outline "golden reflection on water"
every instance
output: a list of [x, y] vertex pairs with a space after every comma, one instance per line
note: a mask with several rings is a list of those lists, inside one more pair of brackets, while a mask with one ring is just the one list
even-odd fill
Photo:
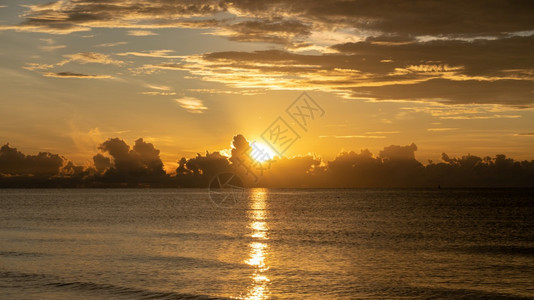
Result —
[[246, 299], [254, 299], [258, 300], [263, 299], [268, 299], [268, 285], [269, 279], [266, 273], [269, 268], [266, 263], [266, 257], [268, 253], [268, 246], [266, 242], [268, 239], [268, 226], [266, 222], [266, 211], [267, 189], [254, 189], [252, 192], [250, 205], [251, 211], [249, 215], [250, 221], [250, 227], [252, 231], [251, 236], [253, 240], [249, 245], [250, 250], [249, 257], [245, 262], [246, 263], [254, 268], [254, 271], [251, 277], [253, 282], [247, 293]]

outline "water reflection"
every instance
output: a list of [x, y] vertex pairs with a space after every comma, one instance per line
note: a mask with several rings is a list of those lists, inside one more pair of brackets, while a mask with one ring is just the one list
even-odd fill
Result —
[[267, 189], [254, 189], [252, 192], [250, 205], [251, 210], [249, 215], [250, 223], [250, 227], [252, 231], [251, 236], [253, 240], [249, 245], [250, 251], [249, 258], [244, 262], [255, 268], [251, 277], [253, 281], [252, 285], [249, 289], [245, 299], [268, 299], [268, 285], [269, 279], [267, 276], [267, 271], [269, 268], [266, 263], [266, 257], [268, 253], [268, 245], [265, 240], [268, 240], [268, 226], [266, 222], [266, 212]]

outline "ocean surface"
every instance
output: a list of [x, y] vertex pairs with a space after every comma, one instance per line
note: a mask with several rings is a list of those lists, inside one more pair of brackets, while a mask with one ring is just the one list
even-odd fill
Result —
[[247, 189], [235, 198], [227, 199], [226, 206], [213, 204], [207, 189], [50, 189], [12, 190], [0, 190], [0, 299], [206, 299], [221, 298], [254, 299], [534, 299], [534, 190], [492, 189], [423, 190], [337, 189]]

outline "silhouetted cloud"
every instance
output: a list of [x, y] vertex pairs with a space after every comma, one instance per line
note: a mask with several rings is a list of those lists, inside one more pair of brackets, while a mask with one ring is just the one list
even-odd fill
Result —
[[94, 165], [96, 169], [99, 173], [103, 173], [112, 167], [111, 159], [108, 157], [106, 157], [99, 153], [100, 154], [96, 154], [93, 158]]
[[61, 168], [66, 161], [61, 156], [47, 152], [41, 152], [36, 155], [26, 155], [16, 149], [9, 146], [9, 144], [5, 144], [0, 149], [0, 174], [7, 175], [20, 175], [43, 176], [48, 176], [59, 175]]
[[155, 148], [153, 144], [144, 142], [142, 138], [136, 140], [134, 145], [131, 150], [130, 147], [125, 141], [118, 138], [112, 138], [102, 143], [99, 148], [102, 152], [110, 155], [111, 159], [107, 159], [102, 154], [98, 154], [93, 157], [96, 169], [100, 172], [104, 172], [103, 176], [104, 181], [108, 180], [112, 182], [156, 182], [166, 176], [163, 168], [163, 164], [159, 156], [160, 151]]
[[415, 160], [415, 151], [417, 150], [417, 146], [413, 143], [407, 146], [391, 145], [383, 149], [385, 150], [380, 151], [379, 156], [380, 158], [390, 160]]
[[386, 147], [376, 156], [368, 150], [342, 152], [331, 161], [324, 162], [319, 158], [311, 155], [292, 157], [276, 157], [263, 163], [260, 174], [257, 168], [250, 166], [247, 170], [247, 153], [252, 148], [247, 139], [242, 135], [233, 136], [231, 156], [227, 157], [218, 152], [210, 152], [191, 158], [182, 157], [174, 174], [165, 174], [159, 151], [153, 144], [145, 142], [140, 137], [131, 148], [124, 140], [117, 138], [109, 139], [101, 144], [99, 148], [102, 152], [93, 156], [94, 166], [87, 167], [77, 166], [59, 155], [43, 152], [36, 155], [25, 155], [7, 144], [0, 148], [0, 187], [138, 187], [142, 186], [161, 187], [207, 187], [214, 175], [223, 172], [233, 172], [239, 174], [246, 186], [298, 188], [303, 187], [341, 187], [345, 188], [400, 187], [493, 187], [534, 187], [534, 161], [516, 161], [501, 154], [491, 157], [480, 157], [470, 154], [460, 157], [451, 157], [443, 152], [440, 162], [423, 165], [416, 158], [417, 146], [413, 143], [409, 145], [391, 145]]

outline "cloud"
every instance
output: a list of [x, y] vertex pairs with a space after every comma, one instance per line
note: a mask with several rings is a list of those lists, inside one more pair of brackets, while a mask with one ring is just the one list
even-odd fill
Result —
[[393, 145], [386, 147], [379, 153], [379, 157], [383, 159], [392, 160], [415, 160], [415, 151], [417, 150], [417, 146], [413, 142], [412, 144], [405, 146]]
[[[450, 104], [465, 104], [469, 103], [531, 106], [534, 102], [532, 94], [534, 87], [534, 60], [527, 49], [534, 47], [534, 36], [519, 37], [515, 36], [492, 41], [484, 40], [464, 41], [446, 40], [392, 44], [376, 44], [376, 38], [356, 43], [339, 44], [333, 47], [338, 53], [316, 55], [291, 53], [286, 51], [274, 50], [248, 52], [230, 51], [183, 57], [183, 63], [159, 68], [186, 70], [204, 80], [224, 83], [231, 87], [245, 89], [256, 89], [263, 88], [280, 90], [311, 89], [334, 92], [344, 97], [381, 101], [398, 100], [403, 101], [440, 102]], [[391, 62], [382, 63], [386, 59]]]
[[89, 63], [106, 64], [121, 65], [125, 63], [123, 61], [115, 60], [109, 57], [109, 55], [93, 52], [83, 52], [79, 53], [63, 55], [66, 59], [56, 64], [59, 66], [62, 66], [68, 63], [73, 62], [77, 62], [83, 64]]
[[325, 31], [334, 34], [349, 34], [355, 37], [381, 36], [404, 37], [410, 36], [451, 37], [465, 38], [484, 36], [501, 36], [505, 33], [534, 30], [532, 25], [533, 11], [532, 3], [525, 1], [512, 4], [505, 0], [488, 1], [478, 0], [466, 2], [454, 1], [393, 2], [362, 0], [350, 1], [293, 0], [271, 1], [193, 1], [189, 0], [175, 1], [158, 0], [142, 3], [121, 0], [112, 2], [60, 1], [43, 4], [24, 6], [28, 9], [22, 16], [25, 20], [17, 25], [5, 25], [0, 28], [6, 30], [34, 31], [61, 34], [89, 30], [93, 28], [131, 28], [137, 30], [176, 27], [212, 28], [214, 33], [241, 41], [266, 42], [290, 45], [304, 44], [318, 41], [312, 38], [306, 42], [306, 38]]
[[38, 40], [40, 40], [46, 43], [48, 45], [44, 46], [43, 46], [38, 47], [42, 50], [50, 52], [67, 47], [66, 45], [55, 45], [55, 40], [50, 38], [42, 38]]
[[300, 39], [304, 40], [310, 33], [311, 26], [296, 20], [250, 20], [229, 24], [220, 24], [222, 28], [215, 31], [213, 34], [227, 37], [231, 40], [245, 42], [265, 42], [277, 44], [281, 44], [295, 47], [294, 43], [302, 42]]
[[125, 42], [124, 41], [120, 42], [106, 43], [99, 44], [94, 47], [114, 47], [116, 46], [128, 44], [128, 42]]
[[175, 99], [175, 100], [180, 106], [186, 110], [191, 113], [202, 113], [206, 110], [209, 109], [203, 104], [202, 100], [198, 99], [194, 97], [184, 97], [182, 98]]
[[47, 176], [59, 175], [62, 165], [67, 162], [64, 158], [56, 154], [52, 154], [48, 152], [41, 152], [36, 155], [26, 155], [16, 149], [9, 146], [9, 144], [5, 144], [0, 149], [0, 174], [9, 175], [20, 175]]
[[[534, 107], [513, 106], [498, 104], [461, 104], [451, 105], [444, 103], [435, 102], [422, 105], [420, 104], [416, 106], [408, 107], [402, 107], [399, 109], [417, 113], [424, 113], [440, 119], [463, 120], [502, 119], [508, 119], [519, 118], [522, 116], [517, 114], [517, 112], [524, 111], [530, 111], [534, 110]], [[440, 123], [434, 124], [439, 125]]]
[[[251, 148], [247, 139], [242, 135], [237, 135], [233, 138], [230, 158], [215, 152], [206, 151], [205, 155], [198, 154], [191, 158], [180, 158], [175, 175], [165, 175], [159, 151], [152, 143], [147, 143], [141, 138], [136, 140], [133, 148], [120, 138], [111, 138], [100, 144], [99, 148], [100, 152], [93, 156], [94, 167], [83, 168], [75, 165], [59, 155], [43, 152], [36, 155], [26, 155], [6, 144], [0, 148], [0, 187], [7, 187], [155, 187], [206, 187], [213, 175], [220, 172], [236, 172], [248, 186], [271, 187], [433, 187], [440, 185], [445, 188], [452, 187], [533, 187], [534, 179], [534, 161], [516, 161], [501, 154], [484, 158], [468, 154], [461, 157], [451, 157], [444, 152], [439, 163], [430, 162], [425, 166], [415, 159], [416, 144], [386, 146], [377, 157], [368, 150], [342, 152], [331, 161], [324, 162], [319, 158], [311, 155], [275, 158], [263, 164], [262, 175], [257, 175], [258, 180], [254, 181], [250, 172], [257, 172], [255, 166], [248, 165], [248, 170], [244, 156]], [[534, 133], [525, 133], [531, 137]]]
[[152, 91], [148, 92], [141, 92], [141, 94], [146, 95], [156, 95], [165, 96], [176, 95], [176, 93], [174, 92], [159, 92]]
[[151, 31], [145, 30], [130, 30], [129, 32], [128, 30], [128, 35], [133, 36], [147, 36], [158, 35], [158, 34]]
[[110, 160], [101, 154], [97, 154], [93, 158], [96, 168], [101, 172], [107, 170], [104, 176], [107, 176], [109, 180], [123, 180], [127, 178], [133, 178], [137, 177], [144, 180], [156, 180], [165, 175], [163, 168], [163, 164], [159, 156], [160, 152], [153, 144], [144, 142], [142, 138], [136, 140], [132, 150], [125, 141], [118, 138], [112, 138], [102, 143], [99, 148], [103, 153], [107, 153], [111, 156]]
[[39, 48], [42, 50], [50, 52], [60, 49], [66, 48], [68, 46], [64, 45], [50, 45], [48, 46], [40, 46]]
[[142, 52], [128, 52], [118, 53], [115, 55], [124, 56], [130, 56], [145, 57], [166, 58], [181, 58], [184, 56], [179, 56], [167, 55], [175, 51], [171, 50], [164, 49], [162, 50], [150, 50]]
[[[164, 70], [185, 70], [202, 80], [224, 83], [238, 89], [257, 89], [287, 90], [300, 89], [329, 91], [348, 98], [376, 101], [403, 101], [440, 102], [453, 105], [473, 103], [480, 104], [497, 104], [526, 107], [533, 105], [534, 59], [531, 53], [534, 46], [534, 4], [528, 1], [510, 2], [505, 0], [443, 1], [382, 1], [360, 0], [349, 1], [293, 0], [268, 1], [214, 0], [197, 1], [185, 0], [177, 1], [157, 0], [141, 3], [123, 0], [110, 2], [73, 0], [27, 5], [19, 25], [0, 25], [0, 30], [34, 31], [63, 34], [100, 28], [121, 28], [136, 36], [154, 34], [151, 30], [161, 28], [204, 28], [206, 34], [222, 36], [234, 41], [276, 44], [278, 50], [247, 52], [219, 52], [187, 56], [172, 55], [172, 50], [133, 51], [116, 54], [122, 56], [148, 57], [181, 59], [181, 63], [168, 62], [129, 69], [133, 74], [148, 74]], [[110, 59], [81, 57], [80, 53], [62, 62], [119, 64], [123, 62]], [[47, 45], [49, 50], [57, 49], [58, 45]]]
[[428, 128], [427, 131], [433, 132], [450, 131], [458, 130], [460, 128]]
[[42, 75], [46, 77], [61, 78], [72, 78], [93, 79], [102, 79], [113, 78], [112, 76], [106, 75], [94, 75], [77, 73], [69, 72], [57, 72], [59, 73], [51, 72], [47, 72], [49, 73], [45, 73]]
[[25, 20], [17, 25], [8, 25], [0, 26], [0, 30], [11, 30], [35, 32], [42, 32], [54, 34], [67, 34], [82, 31], [88, 31], [94, 28], [130, 28], [143, 29], [154, 28], [187, 27], [202, 23], [201, 19], [196, 21], [191, 18], [211, 15], [224, 10], [219, 1], [178, 1], [172, 2], [161, 0], [146, 2], [141, 6], [136, 3], [123, 0], [112, 2], [57, 1], [44, 4], [26, 5], [27, 10], [22, 16]]
[[380, 135], [329, 135], [322, 135], [318, 137], [321, 138], [326, 138], [345, 139], [355, 139], [359, 138], [378, 139], [386, 138], [386, 136]]
[[151, 89], [159, 90], [164, 91], [170, 91], [171, 89], [171, 87], [162, 85], [146, 84], [145, 86]]
[[52, 64], [48, 64], [30, 63], [25, 63], [27, 64], [23, 67], [22, 68], [32, 71], [37, 70], [44, 70], [53, 68], [55, 66]]
[[148, 95], [159, 95], [163, 96], [176, 95], [176, 93], [171, 91], [171, 87], [167, 86], [159, 85], [145, 84], [145, 86], [151, 89], [157, 90], [158, 91], [141, 92], [141, 94]]

